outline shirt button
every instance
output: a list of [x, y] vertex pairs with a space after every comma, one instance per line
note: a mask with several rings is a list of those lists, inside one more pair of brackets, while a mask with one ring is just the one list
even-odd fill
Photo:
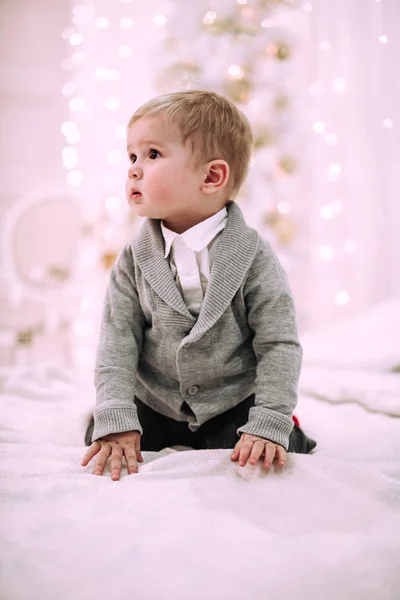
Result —
[[191, 396], [193, 396], [197, 394], [199, 390], [199, 387], [195, 385], [188, 388], [187, 393]]

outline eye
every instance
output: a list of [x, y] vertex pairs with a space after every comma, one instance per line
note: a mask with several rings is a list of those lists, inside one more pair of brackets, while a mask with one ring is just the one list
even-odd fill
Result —
[[154, 149], [150, 149], [149, 156], [149, 158], [153, 160], [161, 156], [160, 152]]
[[137, 158], [135, 154], [130, 154], [129, 157], [131, 163], [133, 164], [135, 163]]

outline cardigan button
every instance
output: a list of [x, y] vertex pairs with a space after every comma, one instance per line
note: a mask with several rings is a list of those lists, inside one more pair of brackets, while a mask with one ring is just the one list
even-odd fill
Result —
[[188, 388], [187, 393], [191, 396], [193, 396], [197, 394], [199, 390], [199, 387], [195, 385]]

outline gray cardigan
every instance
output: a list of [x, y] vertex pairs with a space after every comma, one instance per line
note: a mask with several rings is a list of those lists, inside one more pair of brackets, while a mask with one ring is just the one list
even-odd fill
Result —
[[[134, 395], [156, 411], [179, 421], [186, 421], [193, 432], [209, 419], [230, 409], [254, 393], [255, 405], [249, 412], [248, 421], [237, 430], [269, 439], [288, 449], [288, 439], [293, 426], [291, 416], [297, 401], [297, 386], [300, 373], [302, 353], [298, 338], [293, 300], [286, 275], [269, 244], [247, 225], [237, 204], [229, 202], [227, 224], [220, 237], [211, 270], [210, 278], [199, 316], [195, 318], [188, 310], [176, 285], [168, 262], [164, 257], [164, 244], [159, 221], [147, 218], [135, 240], [124, 248], [112, 270], [106, 296], [96, 363], [95, 378], [97, 396], [93, 441], [108, 434], [134, 430], [143, 431], [138, 419]], [[182, 410], [184, 400], [190, 406], [194, 416]]]

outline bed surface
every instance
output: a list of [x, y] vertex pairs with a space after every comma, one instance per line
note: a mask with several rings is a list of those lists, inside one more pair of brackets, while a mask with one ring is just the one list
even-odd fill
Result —
[[[121, 597], [142, 600], [228, 600], [260, 598], [323, 600], [400, 600], [400, 418], [392, 414], [400, 388], [394, 387], [387, 404], [387, 375], [394, 372], [380, 365], [376, 369], [374, 394], [354, 395], [363, 387], [362, 366], [334, 364], [342, 373], [336, 384], [326, 387], [325, 365], [305, 360], [296, 413], [305, 432], [319, 443], [313, 455], [289, 455], [284, 471], [264, 473], [261, 466], [242, 468], [230, 461], [230, 450], [200, 451], [166, 449], [160, 453], [144, 452], [139, 474], [128, 476], [124, 468], [120, 482], [112, 482], [108, 470], [103, 478], [91, 475], [92, 465], [83, 469], [79, 463], [84, 451], [83, 440], [87, 419], [94, 402], [92, 385], [54, 367], [0, 369], [0, 476], [1, 600], [85, 600]], [[370, 389], [370, 369], [365, 371], [365, 386]]]

